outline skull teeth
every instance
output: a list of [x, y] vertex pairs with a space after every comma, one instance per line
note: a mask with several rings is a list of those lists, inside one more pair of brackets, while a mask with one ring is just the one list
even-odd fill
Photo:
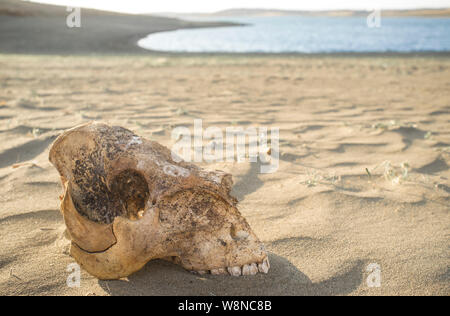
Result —
[[242, 271], [242, 275], [256, 275], [258, 272], [258, 267], [256, 263], [251, 263], [253, 264], [245, 265], [243, 266]]
[[224, 268], [214, 269], [208, 271], [204, 270], [198, 271], [191, 271], [194, 273], [202, 275], [208, 274], [217, 275], [223, 275], [240, 276], [255, 275], [259, 272], [260, 273], [267, 274], [270, 268], [270, 264], [268, 258], [266, 258], [260, 263], [254, 263], [248, 264], [241, 266], [236, 266]]
[[211, 274], [214, 275], [224, 275], [228, 274], [227, 270], [225, 268], [221, 268], [219, 269], [215, 269], [211, 270]]
[[227, 269], [230, 275], [235, 276], [240, 276], [242, 274], [242, 270], [241, 267], [237, 266], [233, 267], [228, 267]]

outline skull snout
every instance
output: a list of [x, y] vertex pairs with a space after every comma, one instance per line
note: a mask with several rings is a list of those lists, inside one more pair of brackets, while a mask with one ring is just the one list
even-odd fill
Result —
[[[167, 231], [171, 245], [177, 240], [175, 248], [176, 258], [171, 260], [180, 264], [187, 270], [203, 273], [207, 271], [213, 274], [222, 274], [232, 268], [236, 271], [238, 266], [242, 274], [252, 274], [259, 271], [257, 267], [267, 260], [267, 254], [262, 244], [258, 239], [246, 221], [238, 211], [235, 206], [223, 200], [217, 192], [205, 191], [192, 188], [184, 190], [163, 199], [159, 204], [161, 229]], [[180, 234], [185, 236], [184, 240], [175, 238]], [[262, 269], [265, 273], [269, 269]]]

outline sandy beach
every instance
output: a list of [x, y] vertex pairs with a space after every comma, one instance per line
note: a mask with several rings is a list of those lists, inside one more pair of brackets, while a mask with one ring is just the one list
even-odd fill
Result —
[[[45, 14], [35, 15], [24, 9], [7, 11], [0, 5], [0, 199], [0, 295], [376, 295], [450, 295], [449, 269], [450, 197], [450, 59], [447, 53], [404, 54], [278, 55], [186, 55], [149, 53], [136, 46], [135, 39], [156, 31], [187, 27], [181, 20], [143, 17], [128, 23], [129, 16], [112, 14], [102, 21], [86, 14], [87, 30], [78, 35], [76, 44], [67, 37], [68, 27], [55, 27], [62, 19], [45, 9]], [[64, 236], [65, 225], [59, 209], [62, 190], [58, 173], [48, 160], [49, 147], [58, 135], [71, 127], [94, 120], [124, 127], [170, 148], [174, 144], [170, 134], [175, 126], [193, 127], [194, 119], [203, 119], [203, 127], [278, 127], [280, 131], [280, 167], [274, 174], [259, 174], [259, 163], [199, 163], [202, 168], [225, 171], [233, 175], [233, 193], [239, 201], [239, 209], [268, 250], [271, 266], [270, 274], [238, 277], [191, 274], [178, 266], [162, 260], [151, 261], [140, 271], [126, 279], [101, 282], [82, 270], [81, 288], [71, 288], [66, 285], [68, 265], [75, 262], [67, 253], [67, 241]], [[369, 287], [367, 281], [374, 264], [381, 268], [381, 287]], [[31, 31], [36, 25], [52, 34]], [[11, 0], [2, 0], [0, 4], [11, 5]], [[107, 31], [114, 23], [114, 32]]]
[[[257, 57], [72, 57], [1, 55], [0, 60], [1, 69], [0, 116], [1, 121], [0, 178], [1, 189], [0, 293], [27, 295], [125, 295], [138, 294], [161, 295], [301, 295], [307, 294], [356, 295], [448, 295], [449, 171], [449, 109], [450, 61], [446, 58], [429, 58]], [[238, 278], [211, 276], [195, 276], [172, 264], [161, 261], [150, 262], [144, 269], [126, 280], [103, 282], [83, 272], [81, 288], [73, 289], [66, 286], [66, 266], [74, 261], [65, 254], [62, 239], [64, 224], [59, 211], [60, 184], [58, 174], [48, 161], [48, 147], [60, 132], [81, 123], [96, 120], [127, 127], [142, 135], [170, 147], [173, 142], [170, 137], [172, 127], [181, 125], [192, 128], [194, 118], [202, 118], [205, 126], [280, 126], [280, 168], [275, 174], [259, 174], [258, 164], [232, 163], [203, 164], [205, 168], [223, 170], [232, 174], [235, 182], [233, 191], [240, 201], [240, 210], [269, 250], [272, 268], [269, 274]], [[382, 287], [367, 288], [365, 268], [372, 263], [380, 264], [382, 272]]]

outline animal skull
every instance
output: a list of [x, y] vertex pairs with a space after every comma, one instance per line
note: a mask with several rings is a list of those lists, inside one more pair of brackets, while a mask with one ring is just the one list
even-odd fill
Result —
[[123, 128], [92, 122], [69, 130], [60, 135], [51, 147], [49, 158], [60, 174], [64, 192], [61, 203], [61, 209], [71, 241], [71, 254], [80, 265], [91, 274], [100, 279], [116, 279], [125, 277], [139, 270], [150, 260], [159, 258], [170, 260], [193, 272], [201, 273], [241, 275], [253, 275], [258, 272], [267, 273], [269, 269], [269, 261], [263, 246], [236, 207], [237, 200], [230, 195], [232, 183], [231, 175], [219, 171], [207, 172], [190, 163], [173, 161], [170, 150], [155, 142], [144, 139]]

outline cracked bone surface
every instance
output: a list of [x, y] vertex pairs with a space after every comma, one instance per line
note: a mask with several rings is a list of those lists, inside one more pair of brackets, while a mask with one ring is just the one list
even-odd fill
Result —
[[96, 122], [91, 122], [66, 131], [56, 139], [51, 148], [49, 158], [60, 174], [64, 192], [61, 204], [61, 210], [71, 241], [70, 253], [85, 270], [99, 279], [119, 279], [140, 270], [151, 259], [166, 259], [180, 265], [189, 271], [201, 273], [241, 275], [252, 275], [258, 272], [267, 274], [269, 267], [267, 253], [261, 243], [237, 208], [237, 200], [230, 195], [232, 183], [231, 175], [218, 171], [208, 172], [190, 163], [173, 161], [171, 151], [158, 143], [139, 137], [129, 130]]

